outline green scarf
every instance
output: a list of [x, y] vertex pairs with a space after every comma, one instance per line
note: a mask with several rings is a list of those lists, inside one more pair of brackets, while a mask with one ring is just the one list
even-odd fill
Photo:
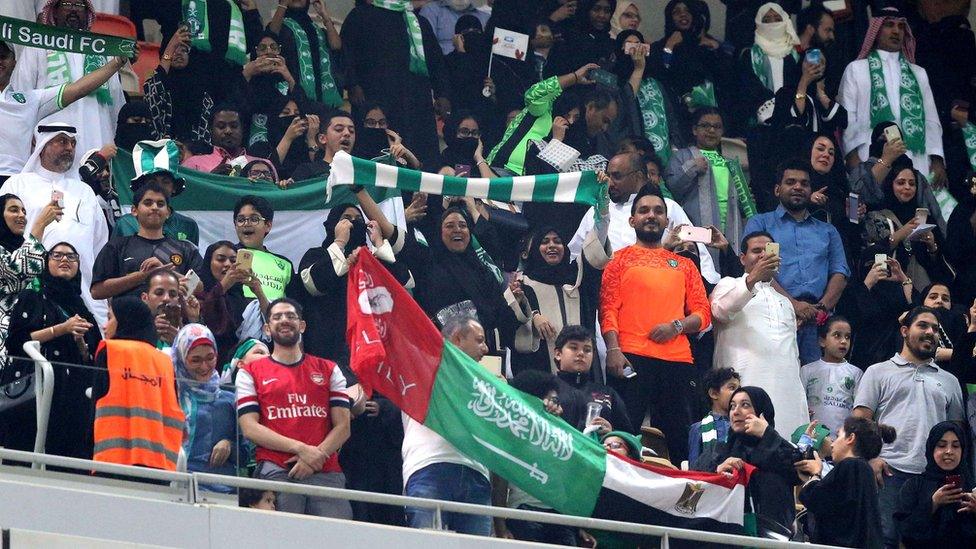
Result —
[[407, 27], [410, 46], [410, 63], [409, 68], [410, 72], [418, 75], [427, 76], [428, 72], [423, 44], [423, 38], [420, 25], [416, 15], [414, 14], [412, 6], [407, 0], [373, 0], [372, 5], [376, 7], [402, 13]]
[[644, 136], [649, 140], [663, 163], [667, 165], [671, 155], [669, 136], [669, 127], [665, 109], [664, 96], [659, 83], [654, 78], [646, 78], [641, 81], [637, 94], [637, 100], [641, 113]]
[[714, 419], [711, 414], [708, 414], [701, 420], [699, 430], [701, 435], [702, 447], [703, 450], [709, 448], [715, 444], [718, 438], [714, 422]]
[[710, 151], [701, 150], [702, 154], [710, 160], [710, 164], [720, 164], [723, 160], [725, 166], [728, 170], [732, 184], [736, 191], [737, 199], [743, 219], [747, 220], [757, 214], [757, 209], [755, 201], [745, 177], [741, 164], [738, 159], [732, 158], [727, 158]]
[[[750, 50], [751, 65], [753, 72], [767, 89], [773, 91], [773, 81], [771, 73], [771, 67], [768, 60], [768, 56], [759, 45], [754, 44]], [[799, 54], [794, 51], [790, 53], [795, 61], [799, 61]]]
[[326, 46], [326, 38], [324, 33], [320, 28], [315, 27], [318, 43], [320, 89], [316, 91], [315, 80], [315, 69], [312, 62], [311, 47], [308, 35], [298, 22], [287, 17], [282, 22], [292, 33], [298, 55], [299, 67], [299, 81], [307, 97], [317, 99], [331, 107], [340, 107], [343, 102], [332, 75], [330, 54]]
[[[182, 0], [182, 13], [191, 37], [191, 47], [200, 51], [211, 52], [207, 0]], [[231, 0], [227, 0], [231, 11], [229, 26], [228, 44], [225, 59], [230, 62], [242, 66], [248, 62], [246, 39], [242, 14], [236, 3]]]
[[971, 169], [976, 170], [976, 127], [973, 123], [969, 122], [962, 129], [968, 158]]
[[[910, 64], [903, 55], [899, 54], [900, 78], [899, 94], [901, 109], [901, 120], [899, 125], [903, 134], [906, 147], [909, 151], [919, 154], [925, 154], [925, 116], [920, 87]], [[877, 51], [873, 50], [867, 57], [871, 88], [870, 111], [870, 124], [872, 128], [885, 121], [896, 122], [888, 98], [883, 70], [883, 63]]]
[[703, 83], [695, 86], [686, 94], [682, 98], [682, 99], [690, 113], [702, 107], [717, 107], [717, 101], [715, 96], [714, 85], [711, 81], [705, 80]]
[[[65, 52], [56, 50], [47, 50], [47, 65], [48, 87], [58, 86], [69, 83], [73, 80], [71, 76], [70, 67]], [[89, 74], [104, 66], [107, 61], [106, 56], [91, 54], [85, 54], [84, 63], [84, 73]], [[112, 105], [113, 101], [107, 81], [97, 88], [93, 93], [100, 105]]]

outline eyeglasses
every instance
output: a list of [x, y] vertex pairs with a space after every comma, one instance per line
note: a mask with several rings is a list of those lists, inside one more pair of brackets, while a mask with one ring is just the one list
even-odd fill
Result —
[[365, 118], [364, 123], [365, 127], [370, 128], [376, 128], [385, 129], [388, 127], [388, 123], [386, 119], [377, 119]]
[[261, 223], [266, 220], [262, 216], [256, 215], [250, 216], [237, 216], [234, 221], [236, 225], [241, 226], [253, 225], [257, 225]]
[[603, 442], [603, 446], [608, 449], [615, 450], [621, 449], [625, 447], [625, 443], [617, 441], [611, 441], [609, 442]]
[[276, 52], [274, 53], [280, 52], [280, 46], [277, 44], [259, 44], [254, 48], [258, 52]]
[[55, 261], [61, 261], [66, 260], [70, 262], [75, 262], [79, 261], [79, 254], [75, 253], [67, 252], [55, 252], [50, 253], [49, 258]]
[[639, 170], [633, 170], [625, 173], [615, 172], [608, 172], [607, 175], [612, 179], [616, 181], [620, 181], [629, 176], [637, 172]]
[[459, 128], [457, 132], [457, 137], [476, 137], [474, 138], [480, 137], [480, 130], [478, 129]]
[[283, 313], [277, 313], [270, 315], [270, 320], [274, 321], [287, 320], [298, 320], [299, 318], [298, 314], [293, 312], [287, 312]]
[[719, 131], [723, 130], [724, 126], [723, 124], [700, 123], [695, 126], [704, 130], [712, 130]]
[[543, 402], [547, 404], [554, 405], [559, 405], [560, 401], [559, 397], [554, 395], [552, 396], [548, 396], [543, 399]]

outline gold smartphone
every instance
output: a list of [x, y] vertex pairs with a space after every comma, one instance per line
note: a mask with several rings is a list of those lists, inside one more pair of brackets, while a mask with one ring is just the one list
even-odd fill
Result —
[[253, 258], [254, 254], [252, 250], [242, 249], [238, 250], [236, 258], [236, 268], [243, 270], [252, 270]]

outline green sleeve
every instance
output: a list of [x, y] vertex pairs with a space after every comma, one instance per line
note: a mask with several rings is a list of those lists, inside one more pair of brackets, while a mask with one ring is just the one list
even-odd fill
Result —
[[538, 117], [552, 110], [552, 106], [563, 91], [561, 87], [557, 75], [539, 82], [528, 89], [525, 95], [525, 102], [526, 108], [531, 115]]

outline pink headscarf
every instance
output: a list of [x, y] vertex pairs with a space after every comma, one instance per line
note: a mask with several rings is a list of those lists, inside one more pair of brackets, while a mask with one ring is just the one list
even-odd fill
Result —
[[[62, 0], [48, 0], [41, 12], [40, 23], [48, 25], [55, 26], [54, 11], [57, 5]], [[92, 0], [83, 0], [87, 6], [87, 24], [85, 30], [90, 30], [96, 20], [95, 11]]]
[[892, 7], [888, 7], [883, 9], [879, 12], [879, 16], [872, 18], [859, 54], [857, 59], [865, 59], [875, 47], [876, 40], [882, 26], [888, 20], [892, 20], [905, 22], [905, 36], [903, 40], [902, 53], [910, 63], [915, 63], [915, 39], [906, 19], [897, 8]]

